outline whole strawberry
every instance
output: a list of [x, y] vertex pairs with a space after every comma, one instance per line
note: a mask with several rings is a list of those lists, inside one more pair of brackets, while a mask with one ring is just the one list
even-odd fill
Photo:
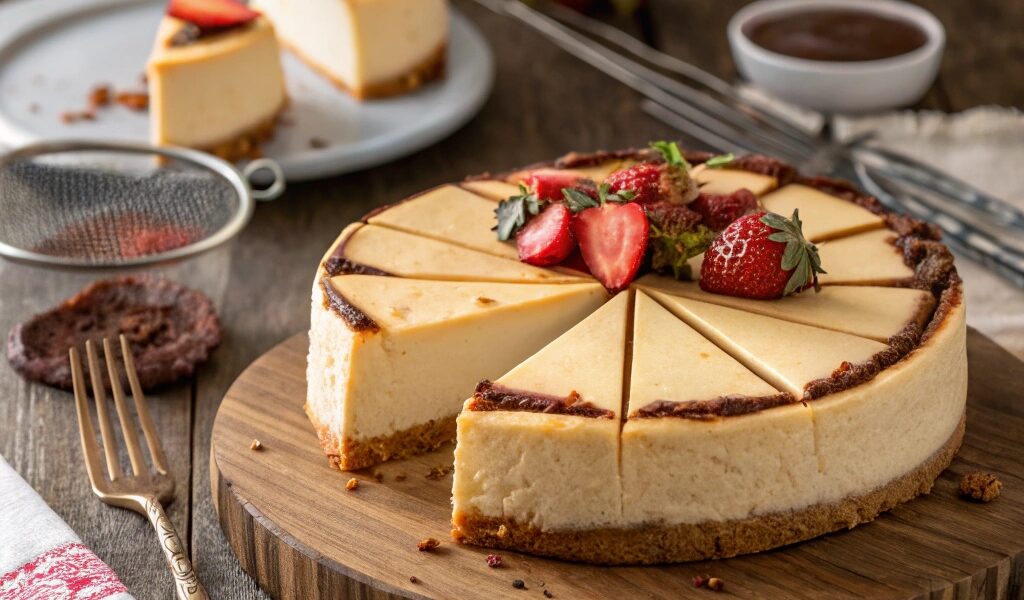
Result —
[[654, 142], [650, 145], [662, 154], [665, 162], [643, 162], [620, 169], [610, 174], [605, 181], [613, 193], [628, 190], [634, 192], [634, 201], [643, 204], [653, 204], [659, 202], [667, 202], [673, 204], [684, 204], [690, 202], [698, 196], [697, 184], [689, 177], [689, 166], [675, 142]]
[[804, 238], [798, 212], [794, 210], [792, 218], [788, 219], [778, 214], [761, 212], [739, 218], [727, 227], [706, 251], [701, 269], [700, 286], [703, 290], [713, 293], [758, 299], [774, 299], [812, 287], [819, 290], [817, 274], [824, 273], [816, 247]]
[[713, 194], [701, 192], [697, 199], [690, 203], [689, 208], [701, 215], [703, 223], [713, 230], [723, 230], [734, 221], [745, 214], [755, 211], [758, 207], [757, 197], [747, 189], [740, 189], [730, 194]]

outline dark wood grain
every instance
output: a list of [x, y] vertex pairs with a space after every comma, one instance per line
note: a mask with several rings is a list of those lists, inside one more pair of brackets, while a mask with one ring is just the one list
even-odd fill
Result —
[[[508, 592], [512, 578], [522, 578], [531, 588], [547, 587], [559, 597], [578, 598], [634, 597], [667, 598], [703, 597], [708, 591], [694, 589], [688, 582], [695, 574], [710, 573], [727, 581], [728, 590], [737, 596], [769, 598], [876, 597], [1012, 598], [1021, 595], [1020, 578], [1024, 570], [1024, 480], [1024, 407], [1006, 402], [1005, 397], [1024, 397], [1023, 364], [975, 332], [969, 340], [970, 370], [967, 436], [958, 458], [940, 477], [931, 494], [903, 505], [869, 525], [770, 552], [724, 560], [661, 567], [603, 568], [504, 552], [506, 567], [497, 570], [486, 567], [488, 549], [455, 544], [449, 540], [451, 476], [435, 481], [424, 476], [434, 467], [452, 465], [452, 447], [356, 473], [341, 473], [329, 467], [316, 442], [316, 436], [303, 411], [307, 336], [297, 335], [254, 362], [230, 388], [214, 423], [211, 457], [214, 487], [221, 523], [243, 567], [276, 598], [343, 598], [353, 590], [360, 597], [403, 598], [496, 598]], [[1005, 483], [1003, 496], [989, 505], [976, 504], [960, 498], [956, 490], [963, 473], [979, 469], [997, 473]], [[416, 542], [429, 536], [443, 541], [437, 553], [417, 552]], [[347, 492], [343, 484], [352, 476], [359, 480], [359, 488]], [[253, 438], [262, 441], [260, 452], [249, 449]]]
[[[227, 330], [224, 343], [195, 381], [154, 395], [151, 404], [179, 486], [169, 515], [182, 532], [190, 531], [192, 559], [212, 598], [265, 598], [229, 549], [217, 521], [209, 488], [210, 432], [218, 404], [231, 383], [251, 361], [283, 339], [307, 326], [312, 266], [343, 226], [372, 208], [464, 174], [544, 160], [573, 149], [618, 148], [673, 134], [641, 112], [636, 95], [511, 21], [488, 13], [469, 0], [454, 1], [482, 30], [494, 49], [499, 73], [495, 89], [483, 111], [468, 126], [436, 146], [379, 168], [313, 183], [293, 185], [277, 202], [259, 206], [253, 221], [234, 246], [222, 316]], [[0, 365], [0, 452], [120, 575], [139, 599], [172, 598], [171, 582], [149, 527], [139, 516], [102, 505], [89, 490], [77, 440], [76, 425], [69, 394], [26, 383], [5, 364]], [[923, 105], [958, 110], [985, 103], [1024, 105], [1024, 77], [1019, 76], [1024, 38], [1019, 32], [1024, 3], [1001, 0], [954, 2], [926, 0], [946, 25], [950, 40], [940, 83]], [[725, 23], [740, 0], [648, 0], [649, 14], [644, 26], [634, 28], [667, 50], [727, 78], [735, 76], [724, 37]], [[55, 274], [21, 269], [3, 264], [0, 270], [0, 332], [6, 332], [15, 322], [59, 299]], [[789, 564], [796, 569], [820, 559], [803, 555]], [[753, 573], [749, 577], [771, 580], [771, 572]], [[630, 27], [627, 19], [615, 23]]]

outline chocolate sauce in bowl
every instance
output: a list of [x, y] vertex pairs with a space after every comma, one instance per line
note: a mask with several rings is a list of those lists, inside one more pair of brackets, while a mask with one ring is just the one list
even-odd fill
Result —
[[888, 16], [867, 10], [847, 9], [812, 9], [759, 18], [744, 26], [743, 32], [753, 43], [772, 52], [803, 59], [834, 62], [853, 62], [877, 60], [896, 57], [913, 51], [927, 44], [927, 34], [917, 25], [907, 20]]

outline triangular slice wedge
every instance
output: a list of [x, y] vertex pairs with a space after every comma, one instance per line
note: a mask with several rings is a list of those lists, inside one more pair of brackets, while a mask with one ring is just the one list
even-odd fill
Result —
[[343, 275], [322, 280], [322, 290], [314, 290], [308, 376], [307, 412], [317, 428], [323, 448], [332, 461], [349, 470], [424, 451], [454, 438], [454, 418], [480, 378], [500, 376], [591, 313], [608, 299], [605, 290], [598, 284], [530, 284], [432, 281], [361, 275]]
[[461, 187], [480, 196], [491, 200], [498, 201], [503, 200], [520, 193], [520, 189], [517, 185], [501, 180], [470, 180], [462, 183]]
[[[715, 521], [731, 521], [784, 510], [812, 495], [817, 474], [811, 409], [773, 387], [639, 290], [636, 301], [628, 416], [622, 435], [623, 518], [628, 528], [654, 523], [680, 538], [687, 539], [687, 525]], [[666, 553], [655, 558], [666, 561], [703, 559], [692, 543], [669, 544], [659, 550]]]
[[687, 323], [772, 385], [801, 399], [809, 399], [850, 387], [871, 378], [895, 358], [895, 351], [885, 344], [857, 336], [786, 321], [654, 291], [650, 291], [652, 296]]
[[518, 260], [518, 252], [514, 243], [500, 242], [492, 228], [496, 225], [495, 202], [455, 185], [444, 185], [384, 209], [367, 219], [370, 224], [381, 225], [451, 243], [497, 256]]
[[[453, 488], [453, 535], [465, 542], [506, 547], [525, 547], [528, 542], [532, 551], [541, 554], [562, 554], [580, 531], [617, 525], [621, 522], [621, 490], [619, 478], [619, 435], [630, 298], [624, 292], [533, 356], [492, 383], [482, 381], [459, 417]], [[578, 498], [579, 502], [567, 502], [565, 498]], [[505, 536], [495, 533], [504, 526]]]
[[803, 324], [851, 334], [887, 343], [897, 336], [915, 336], [924, 328], [935, 306], [934, 296], [926, 291], [909, 288], [866, 286], [836, 286], [824, 287], [817, 293], [811, 290], [774, 300], [758, 300], [710, 293], [702, 290], [696, 282], [683, 282], [659, 276], [645, 276], [635, 283], [641, 289], [655, 289], [674, 295]]
[[884, 227], [882, 218], [853, 203], [801, 184], [789, 184], [762, 197], [761, 201], [765, 209], [789, 218], [795, 209], [799, 209], [804, 235], [809, 241], [816, 242], [850, 235]]
[[747, 189], [756, 195], [761, 196], [775, 189], [779, 183], [775, 177], [738, 169], [718, 168], [709, 168], [705, 165], [699, 165], [690, 172], [700, 187], [700, 191], [706, 193], [727, 195], [742, 189]]
[[350, 273], [384, 274], [411, 278], [456, 281], [531, 282], [544, 283], [583, 283], [583, 279], [480, 252], [433, 239], [381, 226], [356, 223], [349, 226], [326, 262], [326, 268], [331, 275]]
[[821, 275], [819, 279], [822, 285], [882, 285], [891, 286], [905, 284], [914, 280], [914, 270], [906, 264], [902, 251], [895, 246], [896, 233], [888, 229], [881, 229], [824, 242], [818, 245], [819, 255], [827, 273]]

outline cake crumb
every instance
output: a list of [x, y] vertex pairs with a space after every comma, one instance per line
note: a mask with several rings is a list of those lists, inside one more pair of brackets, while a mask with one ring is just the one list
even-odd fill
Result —
[[149, 97], [148, 93], [142, 92], [118, 92], [115, 97], [115, 101], [119, 104], [132, 110], [141, 112], [147, 110], [149, 106]]
[[111, 101], [112, 90], [110, 86], [106, 84], [100, 84], [93, 87], [88, 96], [88, 104], [92, 110], [109, 105]]
[[496, 300], [488, 297], [482, 296], [478, 296], [475, 300], [478, 305], [484, 306], [494, 304], [497, 302]]
[[81, 111], [65, 111], [61, 113], [60, 118], [63, 123], [68, 124], [72, 124], [83, 120], [90, 121], [95, 120], [96, 116], [94, 112], [89, 110], [83, 110]]
[[505, 524], [501, 524], [497, 530], [496, 535], [499, 539], [502, 539], [508, 536], [508, 530]]
[[345, 487], [347, 491], [351, 491], [356, 490], [359, 486], [359, 480], [354, 477], [348, 480]]
[[250, 446], [250, 450], [257, 451], [261, 451], [263, 447], [263, 446], [260, 440], [254, 438], [251, 443]]
[[435, 466], [426, 474], [426, 478], [430, 480], [438, 480], [442, 479], [450, 473], [454, 468], [450, 466]]
[[309, 140], [309, 144], [310, 148], [315, 149], [321, 149], [325, 148], [329, 146], [329, 142], [322, 138], [318, 137], [314, 137]]
[[400, 473], [395, 476], [395, 480], [399, 482], [404, 481], [407, 479], [407, 474], [403, 472], [404, 473]]
[[711, 576], [705, 575], [697, 575], [692, 578], [692, 583], [694, 587], [698, 588], [705, 587], [707, 583]]
[[723, 580], [719, 578], [715, 577], [710, 577], [707, 581], [707, 587], [712, 590], [718, 592], [724, 590], [725, 585]]
[[375, 481], [379, 483], [383, 482], [384, 478], [383, 472], [382, 474], [381, 472], [376, 470], [372, 472], [372, 476]]
[[515, 579], [512, 583], [512, 587], [523, 590], [527, 589], [525, 582], [521, 579]]
[[34, 114], [39, 112], [40, 110], [40, 106], [38, 103], [34, 102], [29, 105], [28, 110], [32, 113]]
[[419, 579], [415, 576], [410, 576], [409, 579], [410, 582], [414, 584], [419, 583]]
[[417, 543], [417, 547], [419, 551], [423, 552], [427, 552], [432, 551], [440, 546], [440, 541], [435, 538], [426, 538]]
[[998, 498], [1001, 492], [1002, 482], [996, 475], [979, 471], [966, 474], [963, 478], [960, 483], [959, 489], [962, 496], [977, 501], [986, 503]]
[[489, 568], [500, 568], [503, 564], [503, 559], [500, 555], [494, 554], [488, 554], [486, 557], [486, 562]]
[[543, 594], [545, 598], [552, 598], [555, 596], [549, 590], [545, 588], [543, 591]]

